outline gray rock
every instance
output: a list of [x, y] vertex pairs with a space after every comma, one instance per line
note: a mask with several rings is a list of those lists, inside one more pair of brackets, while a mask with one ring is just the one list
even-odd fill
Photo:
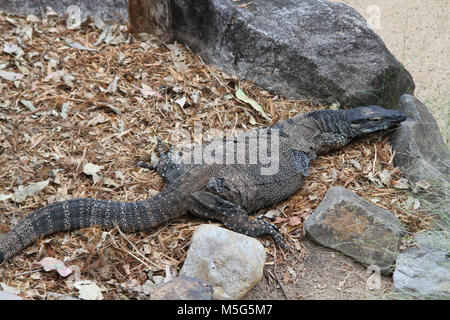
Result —
[[428, 232], [420, 234], [416, 237], [418, 248], [412, 248], [400, 254], [397, 259], [396, 268], [393, 276], [395, 292], [413, 298], [450, 298], [450, 235], [448, 231], [446, 232]]
[[258, 240], [214, 225], [205, 224], [198, 227], [192, 238], [185, 262], [179, 274], [199, 278], [212, 283], [214, 291], [213, 299], [240, 299], [263, 278], [263, 269], [266, 258], [266, 254], [263, 246]]
[[393, 138], [393, 148], [395, 151], [394, 164], [401, 168], [408, 177], [410, 181], [415, 182], [422, 180], [448, 179], [450, 176], [450, 152], [440, 132], [436, 121], [428, 110], [426, 106], [413, 96], [406, 94], [401, 96], [399, 104], [394, 108], [403, 112], [408, 116], [407, 120], [401, 123]]
[[24, 299], [19, 296], [8, 292], [0, 290], [0, 300], [22, 300]]
[[391, 274], [396, 259], [399, 247], [399, 242], [405, 230], [399, 220], [391, 213], [364, 200], [354, 193], [342, 187], [331, 187], [320, 204], [309, 218], [305, 222], [305, 234], [322, 245], [338, 250], [365, 265], [377, 265], [383, 274]]
[[427, 250], [433, 250], [437, 249], [446, 251], [450, 251], [450, 230], [446, 230], [444, 231], [424, 231], [415, 235], [415, 241], [418, 247]]
[[52, 7], [58, 14], [62, 15], [66, 13], [67, 8], [71, 5], [76, 5], [80, 6], [82, 18], [88, 16], [92, 16], [96, 13], [104, 20], [120, 21], [128, 18], [127, 4], [127, 0], [0, 0], [0, 9], [4, 10], [9, 13], [14, 14], [26, 15], [31, 14], [41, 17], [41, 13], [40, 9], [41, 7], [45, 13], [47, 7]]
[[350, 107], [375, 104], [386, 106], [395, 104], [402, 93], [413, 92], [415, 86], [411, 76], [389, 51], [379, 36], [369, 28], [364, 18], [353, 9], [341, 3], [322, 0], [256, 0], [244, 8], [238, 8], [243, 3], [227, 0], [172, 0], [174, 32], [177, 39], [188, 44], [191, 49], [200, 53], [205, 60], [241, 78], [253, 80], [257, 85], [269, 91], [289, 98], [309, 100], [324, 104], [339, 103]]
[[212, 300], [213, 290], [211, 284], [206, 281], [196, 278], [182, 275], [160, 286], [151, 293], [151, 300]]

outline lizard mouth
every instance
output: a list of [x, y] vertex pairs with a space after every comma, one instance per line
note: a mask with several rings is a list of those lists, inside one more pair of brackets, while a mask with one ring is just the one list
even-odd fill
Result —
[[378, 131], [385, 130], [397, 127], [401, 124], [400, 123], [406, 119], [406, 116], [403, 116], [399, 119], [392, 120], [390, 121], [386, 121], [378, 125], [374, 125], [366, 128], [361, 129], [362, 133], [367, 134], [372, 133]]
[[360, 130], [365, 134], [369, 134], [374, 132], [388, 129], [390, 127], [386, 124], [383, 125], [374, 127], [372, 127]]

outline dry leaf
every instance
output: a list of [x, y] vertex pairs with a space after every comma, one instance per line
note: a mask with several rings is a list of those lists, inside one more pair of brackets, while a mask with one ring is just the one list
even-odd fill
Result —
[[99, 49], [91, 48], [87, 47], [81, 44], [82, 43], [75, 42], [69, 39], [66, 39], [66, 44], [67, 44], [73, 48], [80, 50], [90, 51], [93, 52], [97, 52], [98, 50]]
[[288, 225], [293, 226], [295, 226], [301, 224], [302, 221], [300, 217], [296, 215], [295, 215], [291, 217], [288, 222]]
[[74, 287], [79, 291], [79, 298], [85, 300], [103, 300], [104, 298], [100, 288], [93, 282], [89, 280], [81, 280], [83, 281], [78, 281], [74, 283]]
[[384, 169], [379, 175], [381, 181], [384, 185], [388, 185], [390, 184], [391, 176], [390, 172], [388, 170]]
[[163, 99], [161, 98], [163, 98], [161, 94], [158, 92], [154, 90], [150, 87], [144, 83], [141, 84], [142, 88], [138, 88], [143, 96], [146, 97], [152, 96], [155, 97]]
[[50, 180], [51, 179], [47, 179], [47, 180], [30, 184], [26, 186], [19, 186], [17, 190], [10, 197], [14, 202], [19, 203], [25, 201], [26, 197], [37, 194], [38, 193], [47, 186]]
[[277, 209], [272, 209], [274, 210], [270, 210], [264, 214], [264, 216], [270, 219], [272, 219], [276, 216], [279, 216], [281, 212]]
[[63, 119], [66, 119], [68, 116], [68, 112], [70, 108], [70, 104], [67, 102], [62, 105], [60, 114]]
[[36, 109], [31, 101], [25, 100], [20, 100], [20, 103], [23, 105], [31, 112], [35, 111]]
[[401, 178], [401, 179], [393, 183], [393, 187], [397, 189], [400, 189], [405, 190], [410, 188], [407, 180], [403, 178]]
[[0, 77], [6, 80], [11, 81], [16, 81], [21, 79], [25, 76], [22, 74], [0, 70]]
[[267, 120], [271, 121], [270, 117], [266, 114], [260, 105], [254, 100], [250, 98], [245, 94], [243, 90], [238, 87], [235, 94], [238, 99], [244, 102], [249, 104], [257, 111]]
[[70, 267], [66, 267], [64, 263], [61, 261], [57, 259], [50, 257], [45, 257], [40, 261], [36, 263], [40, 265], [45, 269], [43, 270], [47, 271], [56, 270], [62, 277], [66, 277], [72, 273], [73, 269]]

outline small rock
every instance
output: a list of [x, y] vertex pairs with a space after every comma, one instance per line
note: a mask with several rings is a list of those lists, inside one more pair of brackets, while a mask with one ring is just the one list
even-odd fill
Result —
[[391, 274], [398, 251], [401, 237], [404, 232], [404, 227], [393, 214], [362, 199], [354, 193], [342, 187], [331, 187], [322, 201], [310, 217], [306, 220], [305, 231], [307, 235], [320, 244], [340, 251], [365, 265], [377, 265], [383, 274]]
[[24, 300], [20, 296], [10, 293], [6, 291], [1, 291], [0, 289], [0, 300]]
[[266, 254], [263, 246], [258, 240], [214, 225], [205, 224], [198, 227], [192, 238], [190, 247], [187, 253], [186, 260], [181, 270], [180, 275], [186, 275], [192, 277], [197, 277], [211, 283], [214, 289], [213, 299], [238, 299], [242, 297], [262, 279], [263, 273], [263, 269], [266, 258]]
[[400, 294], [405, 294], [414, 298], [432, 298], [450, 298], [450, 234], [447, 232], [425, 232], [414, 237], [419, 248], [411, 248], [399, 255], [397, 259], [396, 268], [393, 276], [395, 291]]
[[392, 146], [395, 151], [394, 160], [394, 164], [402, 169], [411, 182], [415, 183], [423, 180], [446, 179], [450, 174], [450, 152], [441, 135], [436, 121], [425, 105], [412, 95], [406, 94], [401, 96], [399, 104], [394, 108], [405, 113], [408, 118], [401, 123], [394, 136]]
[[182, 275], [164, 284], [158, 288], [154, 290], [151, 294], [151, 300], [212, 300], [213, 290], [212, 285], [206, 281], [198, 278]]

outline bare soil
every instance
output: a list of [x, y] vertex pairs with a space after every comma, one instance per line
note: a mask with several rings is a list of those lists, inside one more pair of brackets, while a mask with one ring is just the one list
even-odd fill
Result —
[[289, 299], [312, 300], [345, 300], [388, 299], [393, 285], [391, 276], [379, 275], [379, 285], [373, 284], [376, 276], [365, 267], [346, 256], [334, 250], [316, 244], [307, 239], [302, 240], [305, 247], [305, 258], [300, 260], [290, 256], [276, 266], [276, 270], [272, 267], [266, 267], [264, 279], [246, 295], [245, 299]]

